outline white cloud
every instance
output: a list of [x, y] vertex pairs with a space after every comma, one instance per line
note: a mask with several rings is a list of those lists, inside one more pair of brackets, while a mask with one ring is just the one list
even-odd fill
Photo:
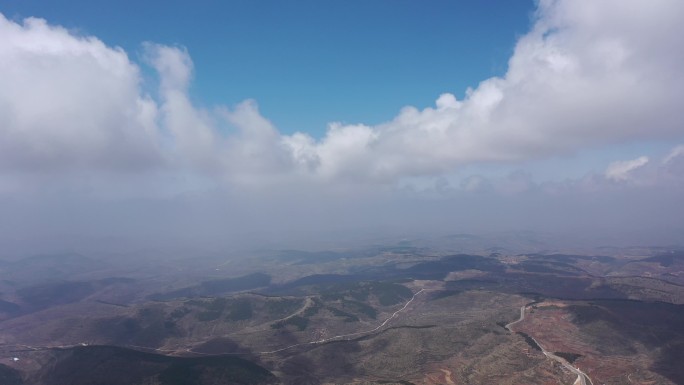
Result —
[[632, 160], [612, 162], [607, 168], [605, 173], [605, 177], [610, 180], [618, 182], [630, 180], [630, 174], [635, 170], [644, 166], [649, 162], [649, 158], [645, 156], [640, 157]]
[[14, 172], [23, 171], [40, 173], [91, 167], [104, 170], [138, 169], [150, 167], [159, 161], [158, 144], [158, 131], [156, 126], [157, 106], [151, 99], [139, 91], [140, 76], [138, 67], [130, 62], [125, 52], [118, 48], [109, 48], [96, 38], [74, 36], [63, 28], [48, 25], [44, 20], [28, 18], [21, 25], [5, 19], [0, 13], [0, 120], [0, 169]]
[[187, 91], [191, 81], [193, 70], [193, 64], [189, 54], [184, 47], [170, 47], [149, 42], [145, 42], [143, 45], [146, 60], [154, 67], [159, 74], [161, 81], [162, 92], [178, 91], [183, 92]]
[[668, 154], [663, 160], [662, 163], [665, 165], [670, 164], [677, 160], [679, 158], [683, 156], [684, 156], [684, 145], [679, 145], [672, 149]]
[[209, 112], [193, 106], [187, 93], [192, 73], [193, 65], [188, 53], [184, 48], [171, 47], [149, 43], [144, 43], [145, 58], [158, 73], [160, 77], [160, 121], [162, 128], [168, 139], [167, 154], [176, 167], [198, 167], [202, 169], [210, 169], [219, 167], [217, 156], [219, 138], [214, 127], [213, 116]]
[[219, 115], [231, 126], [238, 130], [227, 139], [222, 149], [222, 153], [227, 171], [234, 175], [239, 176], [242, 181], [255, 181], [261, 177], [272, 178], [279, 174], [286, 174], [293, 169], [293, 155], [290, 148], [270, 121], [263, 117], [259, 112], [256, 102], [252, 100], [247, 100], [230, 109], [222, 108]]
[[[684, 114], [678, 104], [684, 96], [683, 55], [678, 49], [678, 36], [684, 33], [684, 2], [662, 0], [646, 3], [639, 1], [620, 1], [561, 0], [540, 2], [536, 21], [531, 31], [518, 41], [505, 77], [488, 79], [468, 91], [464, 100], [458, 101], [450, 94], [441, 95], [434, 108], [419, 110], [408, 106], [392, 121], [375, 127], [335, 125], [321, 142], [306, 141], [312, 148], [301, 152], [318, 154], [318, 174], [326, 177], [355, 174], [362, 178], [393, 180], [402, 176], [437, 174], [468, 163], [517, 161], [573, 152], [584, 147], [646, 139], [681, 138]], [[325, 151], [335, 147], [340, 151]]]
[[[143, 88], [140, 68], [122, 49], [109, 47], [95, 37], [80, 36], [36, 18], [17, 23], [0, 16], [0, 201], [2, 242], [22, 239], [30, 246], [73, 248], [72, 238], [117, 236], [135, 238], [154, 245], [200, 244], [233, 245], [258, 234], [258, 240], [310, 240], [352, 234], [363, 236], [400, 231], [444, 232], [526, 228], [589, 233], [632, 231], [647, 238], [668, 232], [669, 240], [680, 241], [684, 216], [679, 202], [684, 185], [683, 149], [677, 146], [660, 164], [645, 157], [611, 164], [604, 173], [561, 182], [538, 182], [524, 170], [525, 163], [505, 167], [523, 169], [509, 174], [481, 163], [512, 163], [644, 140], [683, 140], [684, 50], [677, 49], [684, 31], [684, 2], [661, 0], [541, 0], [532, 31], [519, 39], [505, 76], [487, 79], [468, 91], [463, 101], [448, 93], [439, 96], [433, 108], [404, 107], [393, 120], [379, 125], [333, 123], [321, 140], [304, 133], [284, 135], [260, 113], [256, 102], [249, 100], [235, 106], [208, 108], [194, 104], [188, 94], [194, 67], [187, 49], [144, 43], [144, 62], [160, 74], [159, 90], [152, 99]], [[428, 188], [410, 188], [413, 179], [418, 186], [432, 180]]]
[[505, 75], [484, 80], [461, 100], [448, 93], [439, 96], [434, 106], [421, 110], [405, 106], [393, 120], [376, 126], [331, 124], [326, 135], [318, 141], [305, 133], [282, 135], [259, 111], [255, 101], [247, 101], [234, 107], [203, 108], [193, 104], [188, 94], [194, 66], [186, 48], [144, 43], [145, 61], [160, 74], [159, 99], [154, 101], [141, 90], [141, 72], [122, 49], [108, 47], [96, 38], [79, 36], [39, 19], [26, 19], [22, 25], [0, 17], [0, 85], [0, 168], [10, 171], [85, 168], [141, 171], [160, 164], [172, 171], [217, 175], [249, 182], [298, 176], [327, 182], [339, 180], [392, 183], [402, 178], [446, 174], [463, 165], [491, 162], [513, 162], [571, 153], [584, 148], [642, 140], [681, 138], [684, 112], [679, 105], [684, 98], [684, 51], [676, 49], [684, 32], [684, 2], [673, 0], [656, 0], [646, 3], [639, 0], [540, 0], [532, 30], [518, 40]]

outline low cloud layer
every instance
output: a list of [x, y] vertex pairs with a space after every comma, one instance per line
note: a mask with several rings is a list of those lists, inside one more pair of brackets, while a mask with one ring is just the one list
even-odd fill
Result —
[[[257, 101], [247, 100], [235, 106], [201, 106], [188, 95], [195, 69], [187, 48], [144, 43], [140, 61], [133, 60], [123, 49], [108, 46], [95, 37], [80, 35], [41, 19], [9, 20], [0, 14], [0, 193], [6, 206], [19, 196], [38, 196], [53, 187], [54, 197], [86, 196], [95, 200], [123, 196], [156, 201], [205, 194], [228, 197], [231, 207], [249, 199], [254, 191], [269, 191], [251, 202], [257, 207], [293, 204], [304, 209], [276, 218], [281, 222], [300, 215], [303, 228], [314, 228], [327, 217], [320, 212], [330, 209], [330, 216], [364, 208], [360, 202], [394, 202], [388, 212], [407, 204], [401, 181], [413, 178], [438, 178], [475, 165], [512, 165], [524, 161], [537, 161], [612, 145], [650, 141], [684, 141], [684, 108], [684, 51], [678, 49], [684, 30], [684, 2], [673, 0], [642, 1], [540, 0], [529, 32], [518, 39], [504, 76], [487, 79], [468, 91], [461, 101], [448, 92], [437, 97], [434, 107], [422, 109], [406, 106], [390, 121], [377, 125], [331, 123], [322, 139], [303, 133], [284, 135], [259, 111]], [[683, 150], [680, 145], [658, 163], [645, 156], [598, 167], [606, 172], [563, 184], [544, 185], [543, 191], [573, 194], [581, 190], [600, 189], [610, 195], [617, 184], [646, 187], [681, 180]], [[496, 180], [481, 174], [464, 177], [456, 187], [460, 194], [478, 194], [496, 190], [502, 203], [509, 194], [524, 194], [534, 185], [523, 173]], [[142, 67], [154, 69], [159, 83], [152, 87], [143, 78]], [[357, 202], [352, 207], [336, 206], [337, 193]], [[451, 190], [451, 184], [437, 183], [436, 195]], [[649, 180], [644, 184], [624, 183], [637, 180]], [[360, 214], [354, 220], [368, 218]]]

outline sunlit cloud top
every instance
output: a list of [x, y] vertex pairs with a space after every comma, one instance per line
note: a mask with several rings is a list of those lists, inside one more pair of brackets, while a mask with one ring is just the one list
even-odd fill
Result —
[[[75, 32], [40, 18], [13, 20], [0, 16], [0, 193], [12, 198], [20, 194], [40, 194], [48, 184], [92, 197], [111, 196], [113, 189], [127, 190], [134, 197], [157, 197], [227, 188], [236, 195], [243, 189], [265, 188], [296, 193], [300, 189], [320, 188], [318, 196], [325, 196], [333, 186], [353, 186], [360, 201], [382, 189], [404, 194], [407, 181], [418, 180], [409, 190], [432, 191], [432, 180], [444, 177], [435, 191], [469, 193], [495, 190], [502, 194], [561, 190], [579, 194], [590, 183], [592, 191], [663, 185], [680, 187], [684, 113], [684, 52], [679, 48], [684, 30], [684, 3], [677, 1], [612, 1], [558, 0], [538, 2], [529, 31], [518, 38], [503, 76], [482, 79], [466, 90], [462, 99], [445, 83], [445, 93], [435, 95], [432, 107], [397, 106], [396, 116], [381, 124], [330, 122], [322, 137], [309, 132], [283, 133], [258, 107], [259, 100], [248, 99], [233, 105], [207, 105], [190, 93], [196, 72], [203, 71], [192, 63], [191, 47], [140, 41], [140, 55], [108, 45], [97, 37]], [[522, 184], [522, 179], [487, 175], [491, 167], [512, 168], [560, 157], [577, 156], [604, 148], [614, 158], [585, 171], [588, 176], [560, 184], [545, 180]], [[659, 143], [660, 154], [645, 146], [642, 153], [620, 154], [621, 144]], [[144, 74], [153, 70], [158, 80], [152, 88]]]

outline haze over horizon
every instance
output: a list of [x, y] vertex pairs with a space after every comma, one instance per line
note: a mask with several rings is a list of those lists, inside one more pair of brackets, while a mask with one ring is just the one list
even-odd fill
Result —
[[[260, 7], [231, 2], [198, 10], [156, 2], [141, 6], [122, 2], [105, 12], [113, 20], [101, 25], [92, 6], [70, 13], [39, 2], [12, 1], [0, 6], [0, 239], [5, 254], [90, 249], [191, 246], [221, 249], [264, 246], [305, 247], [322, 239], [341, 240], [466, 232], [485, 233], [528, 230], [623, 244], [682, 244], [684, 180], [684, 56], [679, 39], [684, 33], [684, 2], [673, 0], [638, 1], [544, 0], [515, 2], [495, 11], [475, 2], [409, 2], [336, 2], [334, 12], [315, 1], [288, 6], [265, 1]], [[150, 15], [156, 5], [162, 23]], [[262, 113], [260, 95], [267, 101]]]

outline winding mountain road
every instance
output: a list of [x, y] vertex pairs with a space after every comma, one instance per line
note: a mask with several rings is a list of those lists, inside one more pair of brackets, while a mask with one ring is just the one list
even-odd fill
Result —
[[[395, 318], [411, 304], [419, 294], [429, 289], [419, 289], [403, 306], [403, 307], [396, 311], [375, 328], [369, 330], [346, 334], [338, 335], [322, 339], [295, 344], [282, 348], [270, 351], [254, 352], [255, 354], [266, 355], [273, 354], [300, 346], [313, 345], [319, 344], [336, 340], [347, 340], [353, 337], [370, 334], [379, 330], [388, 324], [391, 320]], [[71, 348], [79, 346], [87, 346], [86, 342], [77, 344], [71, 345], [36, 346], [20, 345], [12, 345], [22, 347], [27, 350], [41, 350], [59, 348]], [[143, 346], [128, 344], [124, 347], [142, 349], [155, 351], [167, 354], [180, 352], [176, 349], [166, 349]], [[202, 355], [217, 355], [213, 353], [205, 353], [192, 350], [192, 348], [188, 348], [181, 350], [184, 352]], [[306, 309], [310, 305], [307, 301], [302, 309], [299, 309], [293, 316]], [[244, 353], [222, 353], [225, 354], [232, 354], [239, 355]]]
[[527, 305], [523, 305], [520, 309], [520, 318], [517, 320], [507, 324], [505, 327], [509, 332], [514, 333], [510, 328], [511, 326], [516, 324], [524, 320], [525, 314], [525, 310]]
[[[547, 357], [552, 359], [556, 361], [572, 372], [578, 375], [577, 379], [572, 385], [587, 385], [587, 380], [590, 385], [593, 385], [593, 383], [588, 375], [579, 369], [571, 365], [568, 361], [563, 358], [558, 356], [553, 353], [546, 350], [535, 338], [530, 336], [535, 343], [541, 350], [543, 354]], [[525, 312], [527, 305], [523, 305], [520, 309], [520, 317], [519, 319], [508, 324], [505, 327], [509, 332], [514, 333], [510, 327], [524, 320], [525, 316]]]
[[372, 333], [377, 331], [386, 325], [390, 321], [394, 318], [401, 312], [405, 310], [414, 300], [416, 296], [427, 289], [421, 289], [413, 295], [411, 299], [400, 309], [394, 312], [394, 313], [378, 326], [370, 330], [334, 336], [318, 340], [295, 344], [279, 349], [271, 351], [262, 352], [258, 352], [258, 354], [273, 354], [290, 349], [295, 347], [308, 345], [312, 345], [319, 344], [336, 340], [346, 340], [350, 338], [348, 337], [353, 337]]

